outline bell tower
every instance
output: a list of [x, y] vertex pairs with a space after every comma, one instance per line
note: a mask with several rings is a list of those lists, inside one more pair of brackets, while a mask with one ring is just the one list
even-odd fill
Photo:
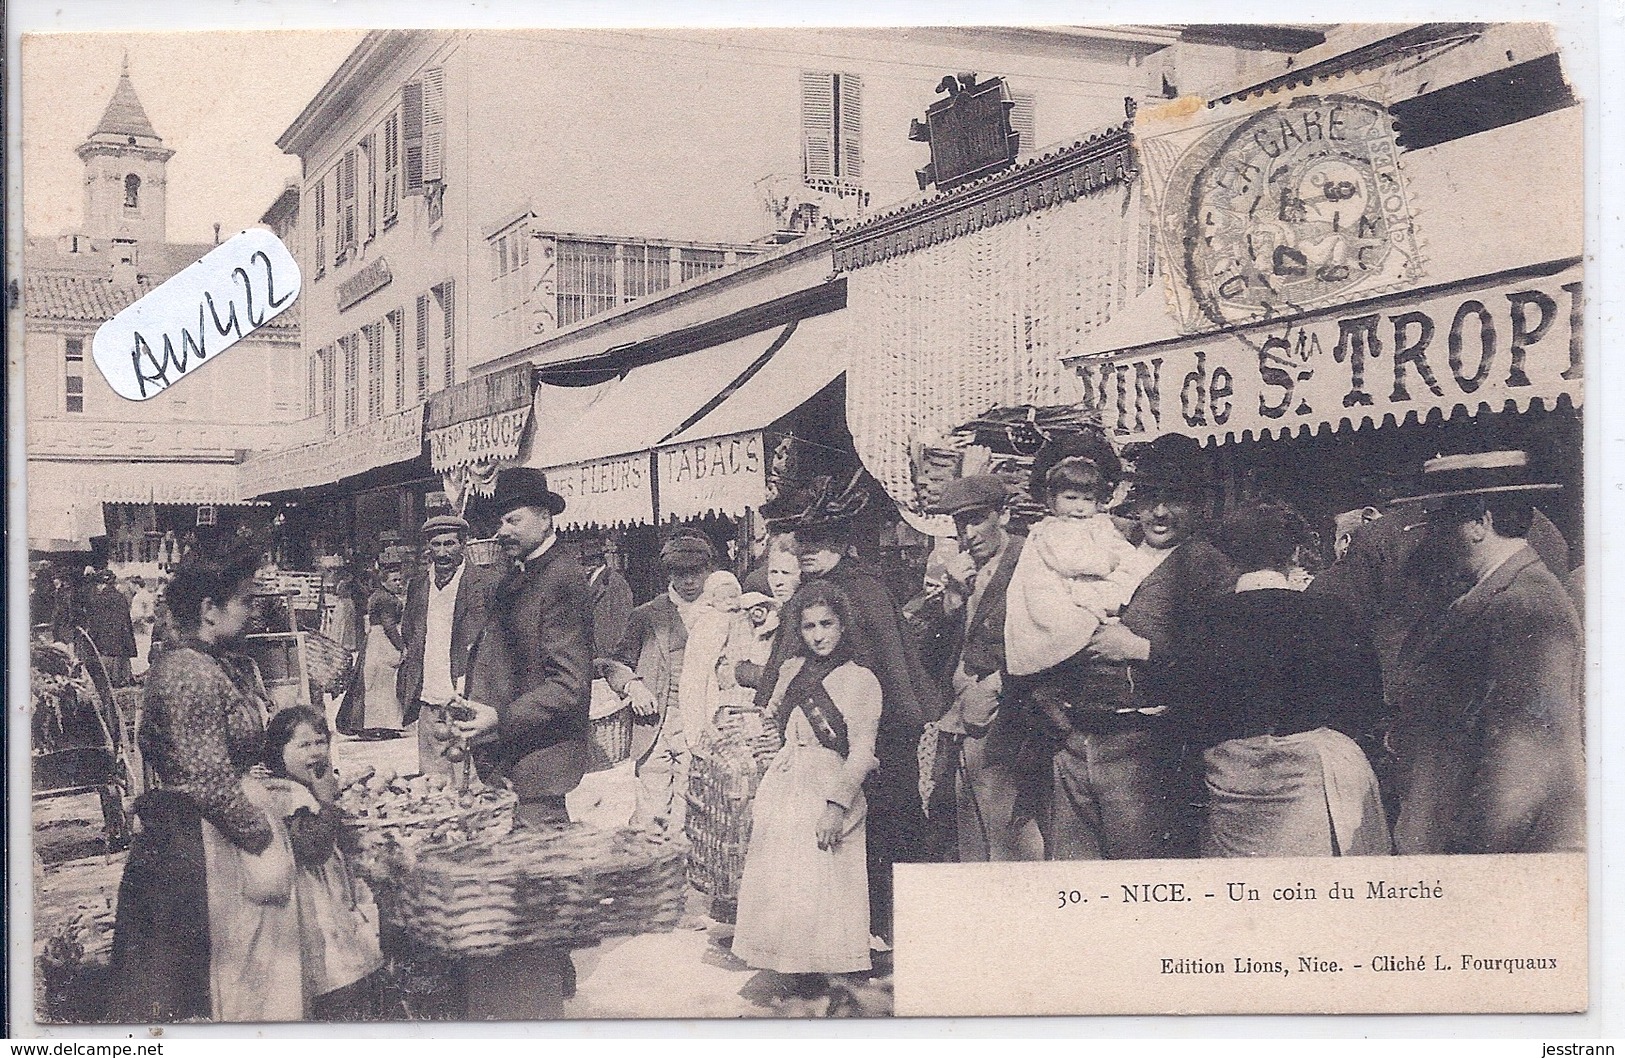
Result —
[[75, 151], [84, 165], [84, 233], [95, 239], [125, 246], [166, 242], [166, 166], [174, 152], [166, 148], [143, 109], [130, 78], [127, 54], [114, 93], [95, 129]]

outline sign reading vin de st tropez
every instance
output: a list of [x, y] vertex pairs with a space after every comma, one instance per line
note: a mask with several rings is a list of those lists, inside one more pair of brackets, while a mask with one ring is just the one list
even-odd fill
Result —
[[206, 364], [292, 305], [301, 289], [301, 274], [292, 256], [274, 232], [250, 228], [232, 237], [103, 324], [93, 338], [93, 358], [115, 392], [130, 400], [148, 400]]

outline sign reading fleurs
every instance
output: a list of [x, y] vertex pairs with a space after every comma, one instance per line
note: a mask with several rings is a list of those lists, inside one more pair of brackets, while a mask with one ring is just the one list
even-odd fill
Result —
[[649, 453], [640, 453], [585, 462], [547, 469], [548, 486], [565, 499], [567, 507], [557, 520], [561, 528], [648, 524], [654, 519]]
[[1566, 261], [1423, 291], [1201, 337], [1175, 339], [1116, 354], [1067, 361], [1083, 382], [1086, 401], [1100, 411], [1105, 427], [1126, 440], [1148, 439], [1165, 432], [1203, 438], [1286, 436], [1306, 427], [1361, 425], [1461, 407], [1499, 411], [1510, 401], [1521, 411], [1536, 397], [1550, 404], [1562, 396], [1581, 404], [1584, 371], [1582, 269], [1578, 261]]

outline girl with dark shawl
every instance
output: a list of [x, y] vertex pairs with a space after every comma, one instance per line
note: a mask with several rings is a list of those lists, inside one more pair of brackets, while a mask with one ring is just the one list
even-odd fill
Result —
[[815, 983], [819, 975], [867, 971], [871, 968], [864, 779], [876, 766], [875, 745], [881, 710], [881, 686], [874, 674], [854, 660], [849, 633], [856, 613], [847, 595], [831, 584], [816, 581], [798, 592], [788, 608], [786, 626], [800, 643], [796, 654], [782, 665], [769, 708], [785, 734], [785, 743], [761, 783], [754, 800], [752, 834], [740, 887], [738, 923], [731, 951], [750, 966], [809, 977]]

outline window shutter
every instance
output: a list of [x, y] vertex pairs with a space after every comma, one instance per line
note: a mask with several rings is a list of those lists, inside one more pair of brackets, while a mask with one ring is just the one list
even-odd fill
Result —
[[336, 433], [336, 356], [333, 346], [327, 346], [321, 350], [323, 378], [323, 407], [326, 429], [329, 434]]
[[341, 225], [341, 236], [343, 251], [347, 253], [357, 246], [357, 151], [353, 149], [346, 152], [343, 157], [340, 171], [342, 208]]
[[404, 84], [402, 92], [402, 113], [404, 165], [404, 193], [408, 195], [421, 195], [423, 190], [424, 103], [422, 82], [415, 81]]
[[400, 150], [400, 129], [398, 113], [391, 113], [386, 120], [384, 131], [384, 184], [383, 207], [384, 223], [386, 228], [396, 220], [398, 209]]
[[441, 288], [441, 304], [444, 320], [444, 343], [443, 347], [444, 359], [444, 385], [448, 388], [456, 384], [456, 364], [454, 334], [455, 314], [453, 282], [448, 281]]
[[1028, 92], [1011, 92], [1014, 105], [1009, 114], [1011, 128], [1020, 136], [1019, 152], [1024, 154], [1034, 151], [1037, 147], [1035, 132], [1035, 95]]
[[376, 136], [369, 136], [362, 142], [367, 161], [367, 180], [368, 188], [366, 212], [367, 221], [365, 237], [369, 240], [377, 236], [378, 216], [378, 144]]
[[396, 310], [390, 313], [388, 317], [393, 336], [394, 390], [394, 409], [398, 411], [404, 408], [407, 377], [406, 366], [404, 323], [404, 315], [402, 311]]
[[316, 275], [321, 275], [325, 271], [326, 259], [325, 224], [325, 180], [318, 180], [310, 193], [313, 236], [313, 270]]
[[802, 71], [801, 78], [802, 119], [804, 179], [834, 180], [834, 78], [828, 73]]
[[383, 416], [385, 379], [382, 322], [365, 327], [368, 345], [368, 421], [380, 420]]
[[862, 178], [862, 78], [854, 74], [842, 74], [837, 77], [838, 88], [839, 124], [837, 131], [838, 155], [838, 178], [845, 184], [857, 184]]
[[425, 70], [422, 82], [422, 130], [423, 146], [422, 179], [424, 183], [444, 181], [444, 162], [446, 108], [444, 70], [439, 67], [432, 67]]
[[429, 295], [418, 295], [416, 306], [416, 377], [417, 381], [416, 392], [420, 399], [427, 393], [429, 380], [428, 339]]

